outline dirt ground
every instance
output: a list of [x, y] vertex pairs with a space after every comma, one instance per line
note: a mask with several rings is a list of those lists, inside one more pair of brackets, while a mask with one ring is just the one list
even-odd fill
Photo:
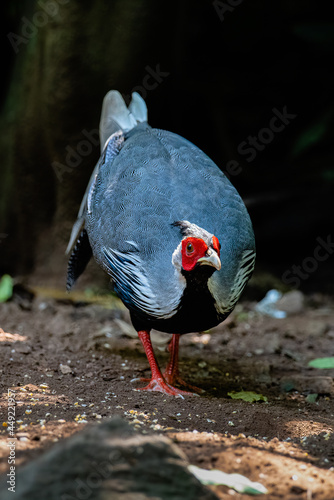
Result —
[[[130, 382], [135, 378], [149, 376], [148, 364], [139, 341], [130, 326], [128, 313], [117, 299], [107, 299], [103, 296], [88, 298], [79, 293], [67, 296], [61, 292], [37, 289], [34, 297], [20, 289], [11, 302], [0, 304], [0, 335], [1, 410], [0, 473], [8, 473], [8, 417], [8, 388], [15, 392], [16, 467], [32, 460], [56, 442], [80, 430], [89, 422], [95, 422], [114, 415], [121, 415], [142, 433], [162, 433], [177, 442], [192, 464], [209, 469], [216, 468], [229, 473], [237, 472], [263, 484], [269, 491], [263, 499], [334, 500], [334, 399], [333, 384], [334, 370], [320, 370], [308, 367], [309, 359], [334, 355], [334, 311], [332, 298], [316, 294], [307, 297], [301, 312], [283, 319], [277, 319], [256, 313], [253, 302], [242, 302], [226, 322], [210, 332], [184, 335], [181, 340], [180, 362], [183, 378], [206, 391], [202, 396], [175, 398], [156, 393], [135, 391], [143, 382]], [[164, 367], [168, 358], [166, 350], [168, 335], [156, 334], [153, 338], [160, 365]], [[266, 397], [267, 401], [249, 402], [230, 398], [228, 392], [253, 391]], [[239, 494], [223, 486], [212, 487], [220, 499], [246, 499], [252, 497]]]

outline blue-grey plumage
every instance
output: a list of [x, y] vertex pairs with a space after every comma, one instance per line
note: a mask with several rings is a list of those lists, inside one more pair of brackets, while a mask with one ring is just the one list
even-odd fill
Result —
[[[131, 312], [134, 325], [138, 330], [154, 328], [173, 333], [182, 333], [207, 329], [219, 323], [231, 312], [253, 270], [255, 258], [255, 246], [253, 229], [247, 210], [235, 188], [209, 157], [193, 144], [176, 134], [152, 128], [147, 124], [147, 113], [144, 101], [136, 93], [128, 109], [118, 91], [110, 91], [104, 101], [100, 127], [101, 142], [104, 146], [101, 158], [90, 180], [69, 245], [73, 247], [83, 229], [87, 232], [94, 257], [112, 278], [115, 290]], [[190, 274], [182, 268], [181, 243], [188, 236], [200, 238], [211, 248], [214, 236], [220, 241], [219, 266], [201, 266], [201, 270]], [[80, 247], [77, 243], [75, 250], [75, 260], [80, 258]], [[73, 274], [71, 284], [77, 276]]]
[[174, 221], [187, 220], [217, 236], [222, 246], [221, 253], [222, 268], [210, 278], [215, 286], [219, 308], [230, 311], [229, 298], [244, 252], [254, 250], [254, 237], [248, 213], [240, 197], [227, 178], [205, 154], [189, 142], [175, 134], [150, 128], [146, 123], [138, 126], [126, 136], [123, 147], [115, 158], [101, 167], [98, 177], [99, 188], [94, 190], [91, 201], [92, 211], [86, 218], [86, 225], [95, 258], [108, 272], [110, 265], [105, 256], [105, 251], [139, 254], [143, 271], [156, 302], [155, 310], [158, 316], [160, 309], [164, 315], [169, 303], [175, 308], [175, 302], [179, 301], [183, 290], [172, 263], [172, 255], [182, 238], [180, 231], [172, 226]]

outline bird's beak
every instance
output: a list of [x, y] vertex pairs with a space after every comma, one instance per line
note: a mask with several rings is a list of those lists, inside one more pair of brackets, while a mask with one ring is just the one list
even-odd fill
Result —
[[221, 268], [221, 262], [219, 257], [216, 252], [212, 250], [210, 253], [209, 253], [204, 257], [198, 259], [197, 262], [200, 265], [208, 265], [214, 267], [218, 272]]

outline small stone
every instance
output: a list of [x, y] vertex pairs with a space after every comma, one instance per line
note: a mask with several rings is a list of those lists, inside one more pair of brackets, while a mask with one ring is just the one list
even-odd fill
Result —
[[70, 366], [66, 365], [60, 364], [59, 368], [62, 374], [67, 374], [72, 373], [72, 370]]
[[275, 308], [284, 311], [289, 315], [300, 314], [304, 309], [304, 297], [303, 293], [298, 290], [294, 290], [289, 292], [285, 294], [279, 299], [275, 305]]

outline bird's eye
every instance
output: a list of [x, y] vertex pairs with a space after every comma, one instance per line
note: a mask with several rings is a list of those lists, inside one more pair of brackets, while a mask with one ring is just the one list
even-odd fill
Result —
[[193, 244], [192, 243], [188, 243], [186, 249], [188, 254], [192, 253], [194, 250]]

